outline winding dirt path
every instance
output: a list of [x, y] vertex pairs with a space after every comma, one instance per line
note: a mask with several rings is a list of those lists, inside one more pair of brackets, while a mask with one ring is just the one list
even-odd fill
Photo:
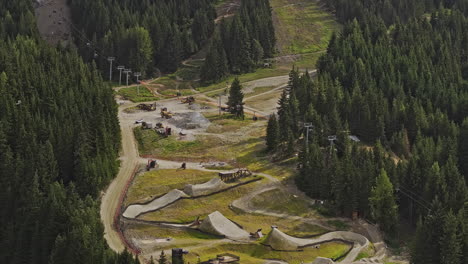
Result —
[[[133, 129], [134, 117], [125, 113], [124, 109], [137, 105], [139, 103], [127, 103], [119, 107], [118, 116], [120, 123], [122, 142], [122, 147], [120, 155], [121, 166], [116, 177], [111, 183], [103, 194], [100, 209], [101, 220], [104, 225], [104, 236], [110, 248], [117, 252], [123, 251], [125, 247], [124, 242], [121, 240], [119, 232], [114, 227], [114, 217], [119, 205], [120, 197], [124, 191], [128, 181], [133, 174], [135, 167], [139, 165], [146, 164], [147, 159], [140, 157], [135, 139], [133, 133]], [[175, 169], [180, 167], [180, 162], [157, 159], [160, 167], [160, 168], [169, 169]], [[191, 162], [187, 162], [187, 168], [191, 168], [199, 170], [209, 170], [200, 166], [199, 163]], [[158, 101], [159, 102], [169, 101], [178, 99], [172, 98]], [[113, 89], [117, 91], [126, 87], [126, 86], [116, 87]], [[270, 176], [269, 179], [274, 178]]]
[[[125, 191], [128, 182], [133, 175], [136, 167], [147, 163], [147, 159], [139, 157], [137, 145], [133, 134], [134, 120], [135, 117], [124, 112], [124, 109], [138, 104], [136, 103], [126, 103], [119, 107], [118, 116], [120, 123], [122, 138], [122, 149], [120, 155], [121, 166], [118, 175], [109, 186], [103, 195], [100, 211], [102, 221], [104, 225], [104, 236], [110, 248], [115, 251], [120, 252], [124, 250], [125, 246], [124, 241], [121, 240], [121, 235], [114, 227], [114, 221], [116, 212], [120, 212], [118, 207], [120, 206], [121, 197]], [[257, 194], [276, 188], [283, 188], [287, 189], [278, 179], [270, 175], [262, 173], [255, 173], [265, 177], [270, 183], [238, 200], [234, 201], [231, 205], [247, 212], [257, 213], [275, 216], [286, 217], [292, 220], [299, 220], [317, 225], [330, 231], [330, 227], [322, 221], [315, 219], [279, 214], [272, 212], [251, 208], [248, 201]], [[181, 163], [176, 161], [164, 160], [157, 159], [161, 169], [174, 169], [179, 168]], [[187, 168], [208, 171], [217, 171], [204, 168], [197, 162], [186, 162]], [[169, 101], [178, 99], [173, 98], [157, 101], [160, 102]], [[255, 111], [262, 113], [256, 109], [247, 108], [247, 110]], [[352, 255], [357, 254], [360, 250], [354, 250]], [[196, 96], [205, 96], [203, 92]], [[350, 261], [352, 257], [349, 257], [345, 260]], [[269, 93], [272, 91], [267, 91], [264, 93]], [[285, 85], [280, 83], [279, 86]], [[120, 87], [114, 88], [119, 89]]]
[[103, 195], [100, 209], [101, 219], [104, 225], [104, 236], [110, 248], [115, 251], [120, 252], [124, 250], [124, 244], [121, 240], [118, 232], [113, 228], [114, 215], [118, 208], [120, 196], [122, 193], [129, 179], [132, 175], [135, 167], [139, 164], [139, 156], [138, 151], [133, 134], [132, 125], [123, 118], [123, 107], [119, 107], [119, 116], [122, 138], [122, 147], [120, 159], [121, 163], [119, 173], [109, 186]]

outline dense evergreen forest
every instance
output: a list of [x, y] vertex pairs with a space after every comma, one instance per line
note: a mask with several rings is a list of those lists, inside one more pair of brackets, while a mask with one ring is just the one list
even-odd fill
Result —
[[203, 83], [209, 83], [219, 81], [231, 73], [239, 74], [253, 71], [264, 58], [272, 57], [275, 51], [276, 40], [274, 30], [270, 5], [268, 0], [242, 0], [239, 13], [232, 19], [222, 20], [218, 30], [216, 30], [213, 38], [210, 44], [210, 48], [205, 62], [201, 70], [201, 79]]
[[[278, 115], [270, 118], [267, 133], [267, 145], [269, 150], [281, 154], [285, 152], [294, 153], [300, 147], [299, 165], [300, 171], [296, 179], [297, 185], [311, 197], [328, 200], [327, 208], [332, 212], [347, 216], [356, 211], [360, 216], [377, 222], [391, 241], [399, 236], [398, 224], [417, 226], [415, 240], [412, 245], [412, 263], [429, 264], [434, 263], [459, 264], [468, 262], [468, 193], [467, 189], [468, 169], [468, 18], [455, 8], [435, 10], [430, 17], [415, 17], [404, 23], [397, 23], [387, 27], [384, 19], [374, 16], [364, 20], [354, 19], [345, 25], [343, 31], [332, 38], [327, 51], [318, 61], [318, 75], [316, 79], [295, 70], [291, 72], [289, 85], [281, 97]], [[303, 123], [312, 123], [308, 136], [309, 144], [305, 143], [306, 132]], [[362, 142], [356, 143], [348, 135], [356, 135]]]
[[398, 22], [406, 22], [411, 19], [416, 17], [420, 17], [424, 14], [439, 8], [456, 8], [461, 11], [466, 15], [468, 14], [468, 0], [414, 0], [410, 1], [406, 0], [357, 0], [353, 1], [341, 0], [321, 0], [335, 12], [338, 20], [343, 23], [350, 21], [356, 18], [360, 20], [367, 20], [376, 16], [380, 18], [388, 25]]
[[117, 110], [110, 87], [102, 82], [95, 65], [84, 63], [76, 51], [61, 50], [47, 46], [39, 37], [30, 0], [0, 0], [0, 185], [3, 189], [0, 193], [0, 263], [18, 264], [25, 263], [84, 263], [137, 263], [129, 253], [118, 255], [109, 249], [103, 237], [103, 228], [99, 215], [98, 194], [116, 174], [118, 168], [117, 157], [120, 144], [120, 129], [116, 115]]
[[[74, 37], [80, 53], [86, 62], [95, 61], [99, 68], [107, 72], [108, 67], [107, 56], [116, 57], [119, 64], [124, 65], [136, 72], [141, 72], [145, 78], [154, 75], [156, 68], [164, 72], [174, 72], [180, 64], [183, 59], [198, 51], [212, 35], [214, 28], [214, 20], [217, 16], [213, 5], [218, 0], [199, 0], [195, 1], [185, 0], [136, 1], [130, 0], [69, 0], [72, 11]], [[94, 56], [96, 51], [98, 56]]]

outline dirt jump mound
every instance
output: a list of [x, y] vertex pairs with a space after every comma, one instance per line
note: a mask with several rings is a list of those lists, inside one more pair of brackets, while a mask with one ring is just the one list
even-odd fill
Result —
[[206, 217], [203, 221], [199, 228], [202, 231], [213, 234], [223, 236], [230, 239], [237, 240], [249, 240], [249, 233], [244, 230], [238, 226], [219, 212], [215, 211]]
[[273, 226], [272, 229], [268, 235], [264, 243], [267, 245], [271, 246], [273, 249], [278, 250], [282, 250], [291, 251], [298, 250], [301, 245], [304, 245], [308, 243], [303, 243], [302, 239], [295, 238], [288, 235], [282, 232]]
[[205, 128], [209, 126], [211, 122], [200, 113], [198, 112], [187, 112], [185, 113], [178, 113], [168, 120], [169, 123], [179, 128], [186, 129], [190, 129]]
[[185, 186], [184, 191], [187, 194], [191, 196], [196, 196], [207, 195], [221, 190], [226, 188], [228, 185], [223, 182], [220, 178], [216, 177], [205, 183], [196, 185], [188, 184]]
[[369, 242], [367, 238], [359, 234], [351, 232], [344, 231], [340, 231], [330, 232], [316, 238], [307, 239], [297, 238], [288, 235], [282, 232], [273, 226], [265, 241], [265, 244], [270, 246], [276, 250], [284, 250], [288, 251], [299, 250], [304, 247], [316, 245], [333, 241], [339, 241], [348, 243], [353, 244], [353, 249], [349, 252], [347, 256], [341, 263], [348, 263], [353, 260], [361, 250], [368, 246], [370, 242]]
[[183, 197], [187, 197], [187, 194], [179, 190], [176, 189], [169, 192], [163, 196], [154, 200], [147, 204], [142, 205], [138, 204], [131, 205], [127, 207], [127, 208], [123, 214], [124, 217], [129, 218], [135, 218], [139, 215], [150, 211], [154, 211], [164, 207], [174, 202]]

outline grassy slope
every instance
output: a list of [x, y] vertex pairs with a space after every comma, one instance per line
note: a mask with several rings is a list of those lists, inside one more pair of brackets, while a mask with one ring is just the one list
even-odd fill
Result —
[[160, 196], [174, 189], [183, 189], [187, 183], [195, 184], [204, 183], [217, 176], [217, 172], [208, 172], [196, 170], [172, 170], [168, 169], [166, 170], [156, 170], [137, 176], [127, 194], [125, 205], [128, 205], [134, 203], [140, 203], [148, 201], [155, 197]]
[[[264, 263], [265, 259], [280, 259], [292, 264], [296, 264], [307, 262], [311, 262], [318, 256], [330, 257], [331, 258], [337, 257], [346, 252], [349, 248], [349, 246], [341, 243], [327, 243], [321, 245], [320, 249], [310, 248], [303, 249], [305, 251], [287, 252], [273, 251], [267, 247], [259, 244], [221, 244], [216, 246], [212, 246], [195, 250], [195, 253], [202, 255], [203, 257], [202, 261], [216, 257], [216, 254], [223, 252], [232, 253], [241, 257], [241, 263], [245, 264]], [[194, 263], [197, 259], [195, 254], [191, 255], [190, 254], [185, 258], [190, 262], [194, 261]]]
[[[216, 83], [211, 85], [198, 87], [197, 90], [201, 92], [206, 92], [226, 88], [227, 86], [226, 82], [231, 84], [235, 77], [238, 77], [241, 83], [259, 79], [277, 76], [285, 75], [289, 73], [291, 67], [275, 67], [273, 68], [261, 68], [252, 73], [248, 73], [236, 76], [232, 76], [221, 82]], [[210, 96], [210, 94], [207, 95]], [[219, 91], [222, 92], [224, 91]]]
[[242, 197], [247, 193], [252, 191], [261, 184], [265, 184], [265, 180], [262, 181], [234, 188], [224, 192], [193, 200], [187, 199], [180, 200], [169, 206], [158, 211], [145, 214], [140, 217], [140, 219], [158, 221], [170, 221], [183, 223], [192, 221], [198, 217], [204, 218], [209, 214], [215, 211], [219, 211], [228, 218], [243, 226], [248, 232], [253, 232], [260, 228], [266, 231], [270, 230], [271, 225], [276, 225], [282, 230], [293, 235], [311, 235], [321, 233], [325, 231], [319, 227], [288, 219], [270, 216], [247, 214], [239, 212], [235, 212], [228, 207], [233, 201]]
[[159, 99], [160, 98], [156, 97], [149, 91], [143, 86], [138, 87], [134, 86], [135, 87], [124, 88], [120, 89], [117, 93], [126, 99], [135, 102], [137, 102], [154, 101]]
[[262, 209], [279, 213], [287, 213], [293, 215], [308, 217], [312, 212], [312, 206], [308, 204], [301, 199], [295, 197], [289, 193], [279, 189], [274, 189], [262, 193], [254, 197], [251, 201], [252, 205], [256, 208]]
[[[207, 162], [212, 161], [224, 161], [234, 166], [245, 167], [253, 171], [266, 173], [282, 179], [291, 177], [296, 172], [291, 168], [296, 159], [292, 158], [282, 162], [272, 163], [264, 152], [265, 144], [263, 137], [265, 132], [263, 128], [246, 132], [242, 137], [238, 137], [233, 141], [226, 141], [219, 137], [206, 135], [196, 137], [195, 141], [178, 141], [175, 136], [166, 138], [162, 138], [151, 130], [142, 130], [137, 127], [134, 131], [138, 143], [140, 155], [151, 155], [157, 158], [185, 161]], [[252, 121], [246, 119], [245, 121], [229, 120], [219, 120], [214, 122], [220, 124], [224, 122], [230, 126], [238, 127], [246, 125]], [[213, 127], [210, 129], [222, 131], [227, 130], [222, 126], [218, 127]]]
[[194, 230], [184, 230], [172, 228], [164, 228], [156, 226], [142, 225], [133, 225], [127, 232], [135, 233], [138, 237], [171, 238], [172, 240], [154, 248], [155, 251], [163, 250], [168, 250], [175, 247], [180, 247], [185, 248], [195, 246], [194, 248], [189, 250], [189, 254], [185, 255], [185, 260], [190, 263], [196, 263], [200, 255], [202, 261], [213, 258], [218, 254], [225, 253], [231, 253], [241, 257], [241, 263], [263, 263], [265, 259], [282, 259], [291, 263], [299, 263], [302, 261], [312, 262], [317, 256], [334, 257], [339, 256], [348, 250], [350, 246], [340, 243], [327, 243], [322, 245], [319, 249], [309, 248], [299, 252], [285, 252], [273, 251], [267, 247], [257, 243], [247, 244], [224, 243], [219, 241], [219, 238]]
[[335, 20], [333, 16], [320, 8], [318, 1], [292, 0], [270, 0], [273, 10], [276, 34], [278, 39], [278, 47], [281, 54], [297, 54], [321, 51], [326, 48], [333, 31], [339, 29], [339, 25]]

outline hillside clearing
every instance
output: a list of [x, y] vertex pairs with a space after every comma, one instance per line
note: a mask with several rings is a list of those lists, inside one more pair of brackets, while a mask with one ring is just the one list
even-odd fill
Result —
[[290, 0], [270, 0], [273, 11], [273, 17], [277, 39], [277, 47], [281, 54], [297, 54], [320, 51], [326, 49], [329, 40], [333, 31], [339, 29], [339, 25], [331, 14], [322, 9], [318, 1]]

